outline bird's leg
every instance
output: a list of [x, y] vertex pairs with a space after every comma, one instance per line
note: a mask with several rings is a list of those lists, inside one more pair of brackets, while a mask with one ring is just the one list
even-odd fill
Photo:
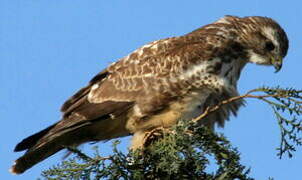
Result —
[[156, 141], [161, 140], [159, 139], [163, 138], [165, 133], [169, 133], [170, 131], [169, 129], [161, 127], [157, 127], [159, 128], [152, 129], [152, 130], [145, 133], [143, 141], [143, 146], [144, 148], [148, 147], [148, 146]]

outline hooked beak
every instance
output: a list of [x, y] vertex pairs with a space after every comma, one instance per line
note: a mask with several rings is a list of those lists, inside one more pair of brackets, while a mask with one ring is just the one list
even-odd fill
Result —
[[282, 57], [277, 57], [279, 58], [271, 58], [271, 62], [275, 69], [275, 73], [279, 72], [282, 67], [283, 60]]

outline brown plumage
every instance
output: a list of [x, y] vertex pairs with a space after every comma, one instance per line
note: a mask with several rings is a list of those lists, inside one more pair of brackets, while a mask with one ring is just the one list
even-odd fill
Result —
[[[272, 19], [263, 17], [249, 17], [241, 18], [233, 16], [228, 16], [183, 36], [169, 38], [152, 42], [138, 49], [110, 66], [93, 78], [87, 86], [83, 88], [62, 105], [63, 118], [57, 123], [25, 139], [16, 146], [15, 151], [27, 150], [25, 154], [17, 160], [11, 169], [12, 173], [20, 174], [37, 163], [68, 146], [76, 146], [89, 141], [101, 141], [133, 134], [132, 148], [141, 148], [144, 144], [148, 133], [158, 128], [171, 128], [180, 118], [189, 120], [201, 114], [209, 106], [214, 105], [221, 101], [238, 95], [237, 88], [237, 81], [244, 66], [249, 62], [266, 65], [273, 65], [277, 71], [281, 69], [282, 59], [286, 55], [288, 47], [287, 37], [283, 29]], [[237, 101], [224, 106], [206, 118], [200, 123], [212, 128], [216, 125], [223, 127], [230, 114], [236, 115], [238, 108], [242, 105], [242, 101]]]

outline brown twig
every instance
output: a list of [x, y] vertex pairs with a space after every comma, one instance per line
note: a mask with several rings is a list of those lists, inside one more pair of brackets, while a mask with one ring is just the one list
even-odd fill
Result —
[[278, 97], [282, 96], [281, 94], [263, 95], [253, 95], [250, 93], [257, 92], [256, 88], [255, 90], [252, 90], [243, 95], [233, 97], [222, 101], [216, 105], [215, 106], [211, 106], [207, 107], [205, 111], [200, 115], [192, 120], [195, 122], [199, 121], [207, 116], [211, 113], [217, 110], [222, 106], [229, 103], [233, 102], [240, 99], [247, 98], [254, 98], [264, 100], [267, 98], [272, 97]]

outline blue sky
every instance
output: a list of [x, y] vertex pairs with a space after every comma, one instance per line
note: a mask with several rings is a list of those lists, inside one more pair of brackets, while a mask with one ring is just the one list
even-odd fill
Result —
[[[138, 0], [112, 0], [108, 1], [94, 0], [85, 1], [81, 0], [62, 0], [58, 1], [34, 0], [0, 0], [0, 95], [1, 139], [0, 152], [1, 156], [0, 171], [0, 179], [32, 179], [39, 177], [40, 171], [57, 163], [61, 160], [63, 153], [59, 153], [34, 167], [21, 176], [13, 176], [7, 172], [14, 159], [24, 153], [13, 153], [14, 145], [23, 138], [44, 128], [60, 119], [59, 108], [64, 101], [76, 91], [83, 86], [97, 73], [111, 63], [126, 55], [145, 43], [158, 39], [185, 34], [201, 26], [212, 22], [225, 15], [249, 16], [253, 15], [268, 16], [273, 18], [280, 23], [288, 34], [290, 41], [290, 48], [282, 70], [275, 75], [273, 68], [264, 67], [253, 65], [248, 65], [243, 72], [238, 86], [241, 93], [263, 85], [302, 88], [301, 75], [301, 59], [302, 55], [301, 46], [302, 29], [301, 20], [302, 14], [300, 1], [255, 0], [251, 1], [233, 0], [223, 1], [219, 0], [205, 1], [195, 0], [187, 1], [165, 0], [142, 1]], [[252, 168], [251, 175], [257, 179], [266, 179], [271, 176], [277, 179], [301, 179], [299, 172], [301, 168], [301, 147], [292, 159], [285, 158], [279, 161], [275, 149], [279, 144], [280, 135], [277, 123], [268, 107], [263, 103], [253, 100], [249, 100], [247, 106], [241, 109], [238, 116], [226, 124], [226, 128], [219, 130], [224, 133], [241, 153], [242, 163]], [[110, 145], [99, 143], [101, 152], [108, 153]], [[121, 146], [125, 149], [129, 138], [125, 138]], [[89, 149], [89, 145], [84, 146]]]

